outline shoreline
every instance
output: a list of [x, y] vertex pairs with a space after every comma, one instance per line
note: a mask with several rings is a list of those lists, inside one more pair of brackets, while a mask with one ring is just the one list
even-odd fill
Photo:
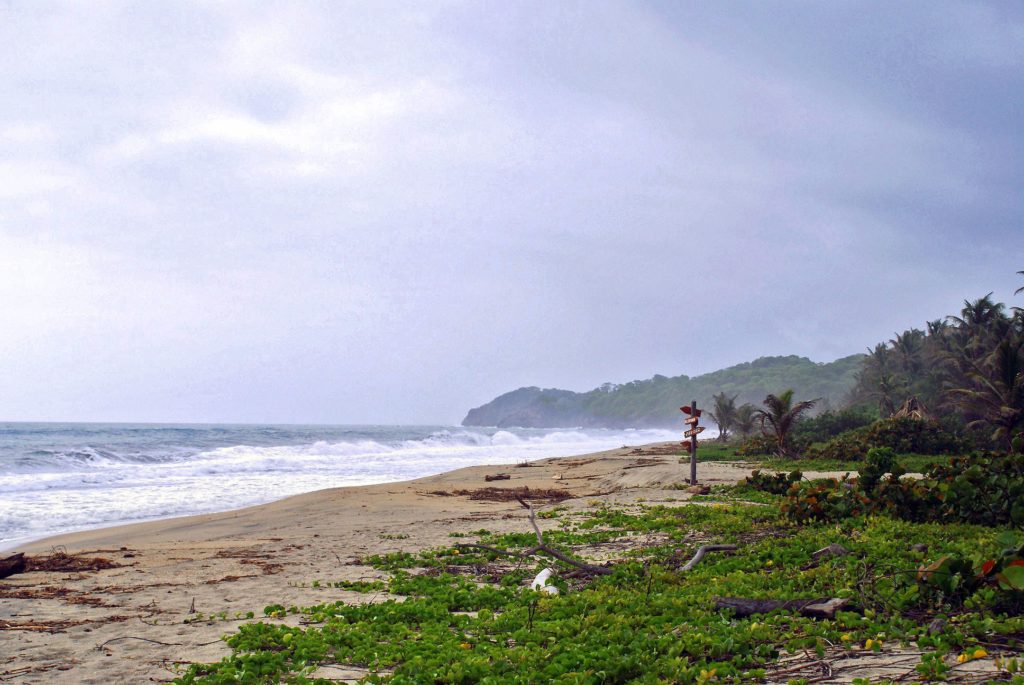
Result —
[[158, 430], [148, 428], [140, 432], [135, 425], [86, 424], [80, 429], [36, 430], [13, 424], [13, 435], [3, 448], [5, 500], [10, 509], [0, 525], [0, 550], [12, 550], [48, 538], [95, 529], [257, 506], [292, 496], [330, 488], [358, 486], [409, 480], [467, 466], [585, 454], [632, 444], [672, 441], [677, 434], [663, 430], [609, 431], [561, 431], [466, 429], [450, 426], [255, 426], [243, 430], [218, 424], [205, 429], [171, 424]]
[[[677, 487], [688, 477], [689, 467], [671, 452], [679, 443], [655, 443], [575, 456], [542, 458], [527, 465], [471, 466], [413, 480], [321, 490], [242, 509], [128, 524], [49, 537], [16, 547], [31, 555], [47, 554], [57, 545], [86, 558], [99, 557], [114, 567], [97, 570], [28, 572], [0, 580], [0, 655], [0, 681], [22, 683], [66, 682], [87, 683], [170, 681], [174, 676], [167, 664], [217, 661], [229, 652], [219, 636], [235, 631], [238, 617], [262, 616], [265, 605], [305, 606], [336, 601], [368, 601], [368, 596], [330, 586], [338, 580], [375, 580], [385, 575], [361, 562], [367, 555], [417, 551], [451, 544], [451, 534], [470, 536], [482, 527], [495, 532], [525, 532], [530, 528], [517, 502], [470, 498], [484, 488], [545, 490], [558, 489], [568, 496], [556, 505], [576, 512], [592, 506], [679, 503], [691, 496]], [[750, 472], [744, 465], [702, 461], [697, 470], [701, 484], [733, 483]], [[366, 673], [334, 674], [328, 677], [355, 679]], [[488, 482], [485, 476], [506, 473], [510, 478]], [[200, 615], [220, 620], [193, 620]]]

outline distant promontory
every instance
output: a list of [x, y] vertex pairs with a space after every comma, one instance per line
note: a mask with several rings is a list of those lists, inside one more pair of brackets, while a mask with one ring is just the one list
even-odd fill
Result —
[[463, 426], [488, 426], [541, 428], [574, 427], [632, 428], [680, 427], [680, 405], [696, 399], [700, 406], [709, 406], [713, 395], [719, 392], [737, 396], [737, 405], [747, 402], [759, 405], [768, 393], [778, 393], [793, 387], [798, 398], [823, 398], [820, 408], [841, 407], [854, 384], [866, 356], [856, 354], [828, 363], [817, 363], [800, 356], [778, 356], [762, 358], [691, 378], [685, 375], [670, 377], [660, 375], [619, 385], [607, 383], [590, 391], [581, 393], [567, 390], [525, 387], [506, 393], [479, 407], [470, 410], [462, 422]]

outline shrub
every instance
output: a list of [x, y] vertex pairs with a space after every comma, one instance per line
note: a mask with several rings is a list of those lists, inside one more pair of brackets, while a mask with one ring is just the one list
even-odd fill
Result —
[[[778, 445], [777, 439], [773, 436], [760, 434], [749, 437], [739, 444], [735, 453], [740, 456], [776, 456]], [[810, 443], [805, 439], [798, 436], [795, 437], [791, 435], [789, 441], [790, 449], [798, 454], [802, 453], [808, 448]]]
[[766, 474], [756, 469], [745, 480], [745, 484], [751, 488], [760, 491], [780, 495], [787, 493], [794, 484], [799, 482], [802, 478], [802, 472], [795, 470], [788, 474], [782, 473]]
[[793, 429], [792, 436], [813, 443], [824, 442], [844, 432], [869, 425], [878, 420], [877, 412], [865, 407], [856, 407], [836, 411], [828, 410], [814, 417], [803, 420], [797, 423]]
[[876, 449], [870, 451], [867, 461], [856, 480], [850, 478], [823, 480], [797, 485], [790, 489], [782, 510], [794, 521], [803, 522], [813, 520], [834, 521], [853, 516], [878, 513], [915, 522], [958, 522], [992, 526], [1011, 525], [1024, 528], [1024, 459], [1019, 455], [984, 452], [952, 459], [949, 463], [932, 465], [922, 479], [902, 479], [903, 472], [895, 462], [895, 453], [890, 449]]
[[775, 439], [761, 434], [755, 434], [743, 440], [736, 448], [736, 454], [740, 456], [762, 456], [771, 455], [774, 453], [777, 443]]
[[883, 419], [863, 427], [847, 431], [821, 445], [811, 447], [807, 452], [807, 457], [843, 461], [857, 461], [865, 459], [870, 448], [882, 447], [891, 449], [898, 453], [913, 453], [931, 455], [953, 454], [964, 451], [968, 446], [965, 441], [936, 423], [907, 417]]

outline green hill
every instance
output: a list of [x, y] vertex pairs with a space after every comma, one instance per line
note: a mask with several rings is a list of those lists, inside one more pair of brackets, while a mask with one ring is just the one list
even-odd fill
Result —
[[821, 408], [841, 406], [854, 385], [857, 372], [861, 369], [866, 355], [856, 354], [828, 363], [817, 363], [799, 356], [766, 357], [692, 378], [684, 375], [669, 378], [661, 375], [620, 385], [608, 384], [584, 393], [556, 389], [522, 388], [502, 395], [488, 403], [469, 411], [462, 424], [466, 426], [514, 426], [544, 428], [579, 426], [615, 428], [642, 427], [680, 427], [679, 407], [696, 398], [699, 406], [709, 406], [713, 395], [719, 392], [738, 395], [737, 403], [751, 402], [759, 406], [766, 395], [793, 388], [798, 399], [823, 398]]

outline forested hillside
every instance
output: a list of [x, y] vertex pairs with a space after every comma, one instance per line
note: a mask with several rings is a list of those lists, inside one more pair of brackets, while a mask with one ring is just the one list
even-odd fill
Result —
[[737, 396], [737, 404], [748, 402], [759, 405], [768, 393], [778, 393], [792, 387], [800, 398], [823, 398], [818, 408], [837, 407], [843, 403], [864, 363], [865, 355], [857, 354], [828, 363], [817, 363], [799, 356], [766, 357], [692, 378], [685, 375], [670, 377], [660, 375], [620, 385], [608, 384], [584, 393], [556, 389], [522, 388], [505, 394], [480, 407], [470, 410], [463, 422], [467, 426], [515, 426], [544, 428], [577, 426], [618, 428], [635, 427], [678, 427], [681, 421], [679, 407], [695, 398], [700, 406], [709, 406], [713, 395], [720, 392]]

